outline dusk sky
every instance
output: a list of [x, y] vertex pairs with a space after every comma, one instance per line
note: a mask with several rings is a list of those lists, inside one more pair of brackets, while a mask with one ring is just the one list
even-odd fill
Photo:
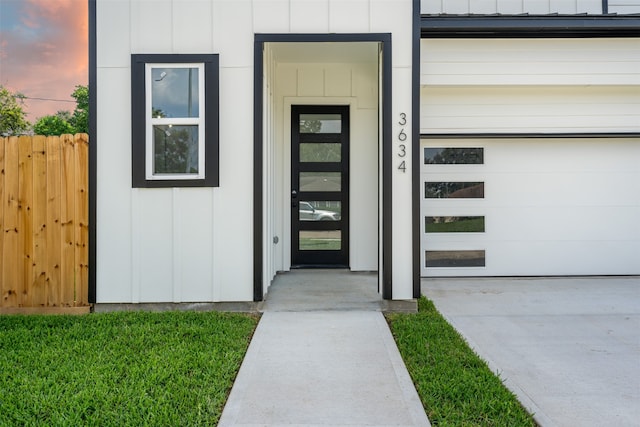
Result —
[[[70, 96], [78, 84], [86, 85], [88, 81], [88, 0], [0, 0], [0, 84], [14, 92], [19, 92], [30, 98], [42, 98], [74, 101]], [[59, 110], [73, 111], [76, 105], [72, 102], [59, 102], [39, 100], [26, 100], [24, 108], [31, 122], [42, 116], [52, 114]]]

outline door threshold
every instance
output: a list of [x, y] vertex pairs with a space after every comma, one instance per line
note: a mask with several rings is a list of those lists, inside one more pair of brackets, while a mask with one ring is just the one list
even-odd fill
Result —
[[333, 264], [329, 265], [315, 264], [302, 264], [298, 265], [294, 265], [290, 266], [290, 269], [294, 270], [303, 269], [349, 269], [349, 265], [337, 265]]

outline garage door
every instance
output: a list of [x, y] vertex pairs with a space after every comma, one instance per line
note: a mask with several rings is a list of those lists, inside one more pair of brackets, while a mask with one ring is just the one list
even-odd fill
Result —
[[636, 138], [532, 138], [510, 139], [447, 139], [421, 139], [421, 250], [422, 276], [504, 276], [640, 274], [640, 140]]

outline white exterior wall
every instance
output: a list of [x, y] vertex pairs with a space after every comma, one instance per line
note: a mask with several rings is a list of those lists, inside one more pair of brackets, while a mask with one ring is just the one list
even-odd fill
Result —
[[[528, 138], [517, 139], [423, 139], [421, 147], [484, 147], [484, 165], [422, 165], [421, 181], [484, 182], [484, 199], [423, 199], [421, 209], [423, 228], [425, 216], [485, 216], [485, 233], [425, 233], [422, 227], [422, 274], [426, 276], [572, 275], [595, 274], [640, 274], [640, 229], [636, 219], [640, 217], [640, 138]], [[605, 133], [640, 132], [640, 46], [637, 39], [422, 40], [421, 133], [464, 134], [500, 133], [521, 134]], [[486, 267], [424, 268], [425, 250], [486, 250]]]
[[553, 85], [577, 86], [586, 85], [618, 86], [640, 85], [640, 46], [636, 38], [598, 38], [568, 39], [464, 39], [421, 39], [421, 84], [432, 86], [461, 86], [478, 85], [495, 86], [518, 85], [524, 86]]
[[640, 1], [636, 0], [609, 0], [608, 7], [609, 13], [626, 14], [633, 14], [640, 13]]
[[[254, 33], [359, 32], [393, 33], [393, 115], [411, 111], [411, 36], [412, 4], [411, 0], [319, 0], [311, 2], [299, 0], [97, 0], [97, 218], [96, 263], [98, 303], [125, 302], [250, 301], [253, 297], [253, 71]], [[220, 186], [215, 188], [133, 189], [131, 183], [131, 54], [218, 53], [220, 61]], [[394, 298], [411, 298], [411, 223], [406, 217], [410, 212], [410, 170], [405, 175], [393, 177], [394, 206], [403, 206], [394, 213]], [[360, 261], [358, 253], [353, 260], [367, 269], [370, 264], [369, 255]], [[276, 254], [271, 254], [273, 266], [285, 262]], [[277, 176], [263, 178], [277, 186]], [[275, 129], [268, 128], [268, 135], [276, 136]]]
[[[602, 0], [421, 0], [421, 13], [426, 14], [522, 14], [542, 15], [556, 13], [561, 14], [602, 14]], [[609, 13], [628, 14], [640, 12], [640, 0], [609, 0]]]
[[576, 132], [631, 132], [638, 131], [640, 114], [640, 86], [542, 86], [473, 86], [423, 87], [421, 91], [421, 132], [426, 133], [485, 132], [518, 133], [529, 132], [533, 133]]
[[542, 133], [565, 132], [632, 132], [640, 130], [640, 45], [637, 39], [557, 39], [421, 40], [421, 133], [474, 132], [531, 132]]

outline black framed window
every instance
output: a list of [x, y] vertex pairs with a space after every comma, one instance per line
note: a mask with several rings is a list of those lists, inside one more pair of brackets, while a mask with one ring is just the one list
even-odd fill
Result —
[[213, 187], [219, 185], [219, 70], [218, 54], [132, 54], [132, 187]]

